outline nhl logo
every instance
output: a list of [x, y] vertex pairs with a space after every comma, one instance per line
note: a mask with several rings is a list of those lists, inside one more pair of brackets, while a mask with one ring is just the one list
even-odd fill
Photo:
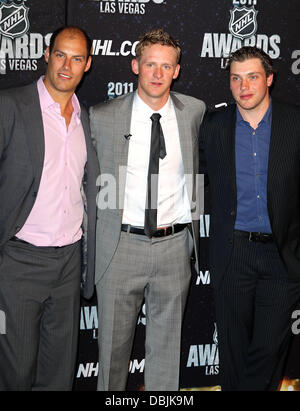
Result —
[[244, 39], [250, 37], [256, 33], [257, 29], [257, 22], [256, 17], [258, 12], [253, 7], [249, 8], [244, 7], [240, 8], [237, 7], [230, 11], [231, 17], [229, 24], [229, 30], [233, 36], [243, 40]]
[[18, 5], [13, 4], [11, 5], [2, 4], [0, 7], [0, 32], [3, 36], [8, 37], [12, 39], [23, 36], [27, 32], [29, 28], [28, 11], [29, 10], [24, 4]]

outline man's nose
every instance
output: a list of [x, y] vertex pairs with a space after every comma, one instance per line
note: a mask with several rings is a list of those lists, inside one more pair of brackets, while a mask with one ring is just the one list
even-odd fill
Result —
[[63, 67], [64, 69], [69, 70], [70, 68], [71, 59], [66, 57], [64, 61]]
[[248, 79], [242, 79], [241, 83], [241, 87], [242, 89], [246, 89], [249, 88], [249, 83]]
[[162, 69], [160, 67], [156, 67], [154, 74], [155, 77], [157, 78], [161, 78], [162, 76]]

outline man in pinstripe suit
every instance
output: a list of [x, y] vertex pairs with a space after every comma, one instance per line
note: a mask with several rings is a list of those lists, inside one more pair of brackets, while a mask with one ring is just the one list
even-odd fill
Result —
[[[122, 197], [117, 207], [103, 208], [99, 203], [96, 252], [96, 283], [99, 312], [99, 367], [98, 390], [125, 390], [128, 373], [128, 367], [138, 315], [144, 298], [146, 305], [146, 322], [145, 390], [178, 390], [181, 329], [182, 318], [190, 280], [189, 238], [191, 229], [196, 253], [198, 248], [199, 220], [192, 220], [193, 204], [187, 193], [187, 178], [194, 183], [199, 165], [198, 133], [205, 107], [204, 103], [194, 98], [170, 91], [171, 83], [179, 75], [180, 46], [167, 33], [159, 29], [146, 34], [140, 41], [132, 65], [133, 72], [138, 75], [138, 91], [91, 108], [90, 114], [92, 134], [95, 140], [102, 177], [113, 175]], [[153, 113], [162, 115], [160, 121], [164, 137], [166, 154], [159, 162], [158, 194], [157, 221], [154, 233], [149, 235], [144, 224], [152, 121]], [[99, 199], [106, 190], [104, 180], [101, 185]], [[123, 181], [119, 174], [123, 166], [126, 170]], [[194, 184], [190, 191], [194, 193]]]
[[280, 381], [291, 335], [290, 325], [291, 313], [300, 296], [300, 171], [299, 156], [300, 148], [300, 111], [298, 107], [280, 103], [270, 98], [269, 89], [273, 81], [272, 61], [268, 55], [256, 47], [243, 47], [235, 52], [229, 60], [230, 78], [230, 87], [236, 103], [219, 112], [210, 113], [202, 124], [200, 132], [200, 169], [208, 171], [212, 204], [210, 242], [210, 267], [215, 296], [219, 339], [221, 382], [222, 390], [277, 390]]
[[24, 86], [1, 91], [0, 97], [0, 312], [5, 313], [5, 332], [0, 334], [0, 391], [71, 391], [76, 364], [80, 303], [80, 281], [84, 297], [90, 298], [94, 289], [94, 279], [96, 204], [96, 181], [98, 174], [98, 164], [95, 151], [91, 140], [88, 114], [74, 93], [85, 72], [89, 70], [91, 62], [91, 40], [80, 27], [67, 26], [58, 29], [53, 33], [45, 55], [47, 66], [46, 73], [37, 82]]

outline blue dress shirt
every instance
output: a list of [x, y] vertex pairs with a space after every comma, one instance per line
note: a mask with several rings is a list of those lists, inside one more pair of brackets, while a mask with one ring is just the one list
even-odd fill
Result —
[[235, 225], [235, 229], [244, 231], [270, 233], [272, 232], [267, 208], [267, 185], [268, 163], [272, 115], [272, 102], [265, 115], [256, 129], [253, 129], [248, 122], [244, 121], [238, 109], [237, 111], [235, 147], [236, 165], [237, 210]]

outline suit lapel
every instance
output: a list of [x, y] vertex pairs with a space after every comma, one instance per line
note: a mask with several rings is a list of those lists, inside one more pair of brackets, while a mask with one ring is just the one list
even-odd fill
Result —
[[222, 118], [222, 124], [220, 124], [221, 135], [220, 136], [220, 147], [221, 151], [218, 155], [218, 159], [224, 159], [225, 162], [223, 168], [228, 173], [230, 173], [230, 179], [232, 183], [232, 188], [236, 199], [236, 165], [235, 152], [235, 148], [236, 120], [236, 105], [231, 105], [225, 114]]
[[180, 144], [185, 175], [191, 175], [195, 173], [197, 169], [194, 167], [198, 167], [197, 166], [194, 161], [194, 156], [190, 154], [195, 152], [194, 148], [194, 144], [193, 137], [198, 137], [192, 135], [191, 131], [191, 127], [190, 120], [187, 116], [188, 116], [187, 110], [185, 110], [185, 105], [180, 101], [178, 97], [171, 93], [172, 102], [173, 100], [176, 115], [179, 133]]
[[87, 158], [89, 158], [90, 144], [90, 134], [89, 121], [88, 116], [84, 109], [81, 106], [81, 122], [84, 133], [86, 145], [87, 154]]
[[128, 159], [129, 139], [125, 138], [125, 135], [130, 135], [130, 130], [134, 93], [129, 93], [121, 102], [120, 100], [120, 105], [116, 105], [116, 108], [114, 114], [114, 125], [113, 123], [114, 131], [113, 133], [114, 137], [114, 160], [115, 176], [117, 183], [118, 203], [119, 201], [118, 208], [122, 218], [123, 213], [125, 189], [127, 167]]
[[36, 83], [35, 83], [24, 89], [25, 93], [19, 95], [20, 106], [21, 108], [20, 112], [25, 126], [25, 131], [28, 142], [29, 152], [30, 150], [32, 164], [34, 172], [36, 188], [38, 188], [42, 171], [44, 159], [45, 146], [44, 137], [44, 131], [41, 111], [37, 87]]
[[269, 153], [268, 174], [268, 187], [275, 187], [272, 183], [272, 177], [278, 175], [278, 166], [280, 166], [278, 159], [282, 157], [282, 153], [284, 152], [284, 148], [285, 142], [283, 136], [288, 133], [287, 127], [287, 123], [282, 121], [282, 115], [280, 107], [276, 101], [272, 100], [272, 120], [271, 133]]
[[281, 161], [282, 158], [289, 158], [289, 154], [287, 150], [287, 145], [284, 136], [287, 135], [293, 134], [289, 129], [289, 123], [286, 119], [282, 120], [283, 116], [280, 104], [272, 99], [272, 119], [268, 166], [267, 190], [268, 208], [269, 215], [272, 225], [273, 213], [273, 209], [272, 205], [277, 204], [278, 190], [278, 176], [282, 175], [283, 170], [285, 166], [288, 166], [288, 162]]

